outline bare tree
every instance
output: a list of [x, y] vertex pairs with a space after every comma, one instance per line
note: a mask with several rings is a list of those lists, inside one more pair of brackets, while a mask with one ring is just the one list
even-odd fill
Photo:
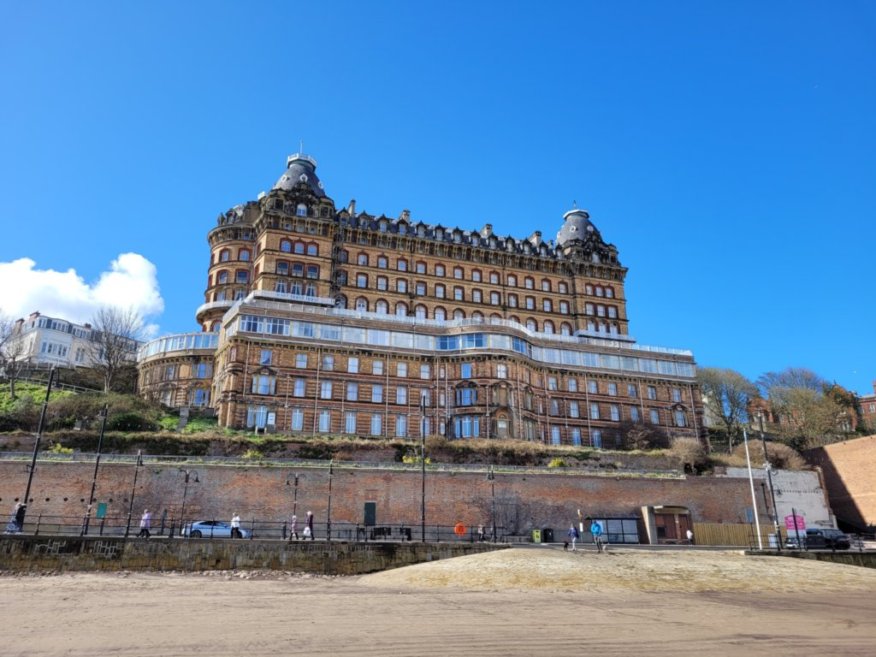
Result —
[[104, 378], [104, 392], [109, 392], [119, 373], [126, 367], [134, 364], [138, 342], [142, 334], [143, 326], [142, 318], [132, 309], [124, 309], [106, 306], [98, 310], [92, 321], [92, 337], [90, 353], [93, 368]]
[[825, 380], [810, 369], [790, 367], [780, 372], [767, 372], [758, 379], [758, 385], [765, 397], [769, 396], [771, 390], [778, 388], [800, 388], [812, 390], [821, 393], [827, 384]]
[[732, 452], [734, 439], [738, 439], [742, 432], [742, 428], [748, 422], [748, 409], [750, 401], [757, 395], [757, 387], [742, 374], [732, 369], [710, 368], [700, 368], [697, 375], [707, 413], [720, 422], [728, 440], [728, 450]]
[[21, 338], [15, 321], [10, 317], [0, 313], [0, 367], [9, 384], [10, 395], [11, 399], [16, 399], [15, 384], [27, 353], [27, 345]]

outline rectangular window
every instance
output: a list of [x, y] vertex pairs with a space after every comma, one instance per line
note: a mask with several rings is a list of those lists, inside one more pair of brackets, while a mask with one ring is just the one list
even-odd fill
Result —
[[263, 395], [271, 395], [275, 393], [275, 388], [276, 382], [275, 377], [266, 375], [255, 375], [252, 380], [252, 393]]
[[687, 427], [686, 416], [684, 411], [678, 410], [674, 412], [675, 418], [675, 422], [676, 426], [681, 427]]
[[555, 399], [550, 399], [550, 414], [554, 416], [559, 415], [559, 401]]
[[295, 368], [306, 368], [308, 364], [308, 357], [306, 353], [297, 353], [295, 359]]
[[397, 365], [397, 377], [404, 378], [402, 377], [407, 377], [408, 373], [408, 364], [405, 362], [398, 362]]
[[322, 381], [321, 384], [320, 399], [332, 399], [332, 381]]
[[306, 383], [305, 379], [294, 379], [293, 397], [304, 397], [306, 393]]
[[634, 398], [638, 396], [637, 386], [634, 384], [628, 384], [627, 387], [627, 393], [629, 397], [634, 397]]
[[465, 300], [464, 299], [464, 293], [463, 288], [459, 287], [454, 287], [454, 300], [461, 301]]
[[655, 387], [653, 386], [648, 386], [647, 389], [647, 396], [649, 400], [656, 400], [657, 398], [657, 392]]
[[407, 403], [407, 388], [401, 386], [396, 389], [396, 404], [402, 405]]
[[630, 418], [632, 422], [639, 422], [640, 419], [639, 414], [639, 409], [634, 406], [630, 408]]
[[383, 403], [383, 386], [378, 384], [372, 385], [372, 392], [371, 401], [374, 403]]
[[620, 421], [620, 411], [619, 406], [615, 405], [610, 405], [610, 415], [612, 421]]
[[553, 376], [549, 376], [547, 380], [548, 384], [548, 390], [553, 391], [559, 390], [558, 389], [557, 382], [557, 378]]
[[260, 353], [260, 357], [259, 364], [263, 366], [272, 365], [272, 351], [269, 349], [262, 349]]
[[602, 435], [600, 430], [593, 430], [591, 433], [591, 440], [593, 448], [602, 448]]
[[431, 375], [431, 369], [429, 364], [421, 364], [420, 369], [420, 379], [429, 379]]
[[497, 378], [503, 379], [507, 379], [507, 364], [497, 364]]
[[551, 443], [554, 445], [561, 445], [561, 440], [560, 427], [556, 426], [551, 426]]
[[468, 379], [472, 377], [472, 363], [461, 363], [461, 370], [460, 375], [462, 379]]
[[293, 408], [291, 416], [291, 429], [294, 431], [300, 431], [303, 429], [304, 417], [303, 410], [299, 408]]
[[571, 379], [568, 379], [567, 387], [569, 392], [577, 392], [578, 388], [577, 383], [577, 379], [573, 378], [569, 378]]
[[660, 422], [659, 414], [658, 410], [654, 409], [649, 410], [650, 418], [650, 422], [653, 424], [659, 424]]
[[482, 295], [482, 291], [478, 289], [476, 289], [472, 291], [472, 301], [475, 303], [482, 303], [483, 298]]
[[576, 418], [580, 417], [579, 402], [575, 401], [569, 401], [569, 416], [572, 418]]
[[372, 373], [375, 375], [384, 375], [384, 361], [380, 360], [375, 360], [372, 364]]
[[608, 384], [608, 394], [611, 396], [617, 396], [617, 384], [612, 382], [611, 382], [609, 383]]
[[348, 382], [346, 390], [346, 401], [358, 401], [358, 383], [352, 382]]
[[428, 408], [431, 404], [431, 397], [429, 389], [421, 389], [419, 393], [419, 397], [422, 401], [423, 404]]
[[397, 415], [396, 418], [396, 425], [395, 432], [396, 436], [401, 437], [405, 437], [407, 434], [407, 415]]
[[594, 404], [590, 404], [590, 415], [591, 419], [596, 420], [600, 419], [599, 407], [598, 404], [592, 403]]
[[322, 360], [322, 369], [325, 371], [333, 371], [334, 367], [334, 355], [323, 355]]
[[572, 444], [576, 446], [581, 446], [581, 432], [580, 428], [573, 428], [571, 434]]
[[[671, 388], [671, 397], [673, 402], [681, 402], [682, 400], [681, 390], [677, 388]], [[678, 426], [683, 426], [682, 424]]]
[[345, 433], [350, 434], [355, 434], [357, 425], [356, 420], [357, 420], [357, 416], [355, 412], [346, 412], [345, 415]]
[[382, 414], [372, 414], [371, 418], [370, 427], [370, 431], [371, 435], [382, 435]]
[[326, 410], [322, 410], [319, 414], [318, 427], [318, 431], [321, 433], [328, 433], [330, 430], [330, 411]]
[[359, 361], [358, 357], [349, 357], [348, 360], [348, 367], [347, 369], [348, 373], [359, 373]]
[[591, 394], [598, 394], [598, 385], [597, 381], [593, 380], [589, 380], [588, 383], [587, 388], [588, 386], [588, 392]]

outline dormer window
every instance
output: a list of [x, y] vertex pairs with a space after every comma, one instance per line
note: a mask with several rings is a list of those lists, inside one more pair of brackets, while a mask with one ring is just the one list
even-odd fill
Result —
[[[308, 212], [307, 206], [302, 203], [297, 205], [296, 210], [296, 216], [305, 217], [307, 216]], [[306, 182], [306, 176], [303, 175], [304, 181], [302, 182]]]

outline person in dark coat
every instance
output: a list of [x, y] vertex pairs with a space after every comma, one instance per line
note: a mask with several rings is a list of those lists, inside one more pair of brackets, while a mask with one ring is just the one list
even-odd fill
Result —
[[14, 534], [21, 533], [23, 529], [23, 525], [26, 513], [26, 505], [20, 502], [15, 505], [12, 516], [8, 522], [4, 532], [6, 534]]

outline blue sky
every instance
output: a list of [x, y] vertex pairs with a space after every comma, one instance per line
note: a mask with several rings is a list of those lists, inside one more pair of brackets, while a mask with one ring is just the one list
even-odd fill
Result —
[[498, 233], [525, 237], [536, 228], [553, 238], [573, 200], [586, 209], [626, 266], [631, 332], [641, 343], [692, 349], [701, 366], [733, 367], [754, 379], [763, 372], [801, 365], [864, 394], [876, 376], [876, 312], [871, 291], [876, 240], [876, 3], [836, 2], [435, 3], [293, 2], [263, 3], [1, 3], [0, 198], [4, 222], [0, 241], [0, 306], [7, 312], [86, 312], [106, 300], [136, 304], [165, 332], [197, 330], [193, 311], [202, 301], [209, 255], [205, 238], [218, 213], [271, 187], [301, 140], [316, 159], [327, 192], [340, 206], [355, 198], [359, 209], [395, 217], [407, 207], [415, 219], [476, 229], [490, 222]]

